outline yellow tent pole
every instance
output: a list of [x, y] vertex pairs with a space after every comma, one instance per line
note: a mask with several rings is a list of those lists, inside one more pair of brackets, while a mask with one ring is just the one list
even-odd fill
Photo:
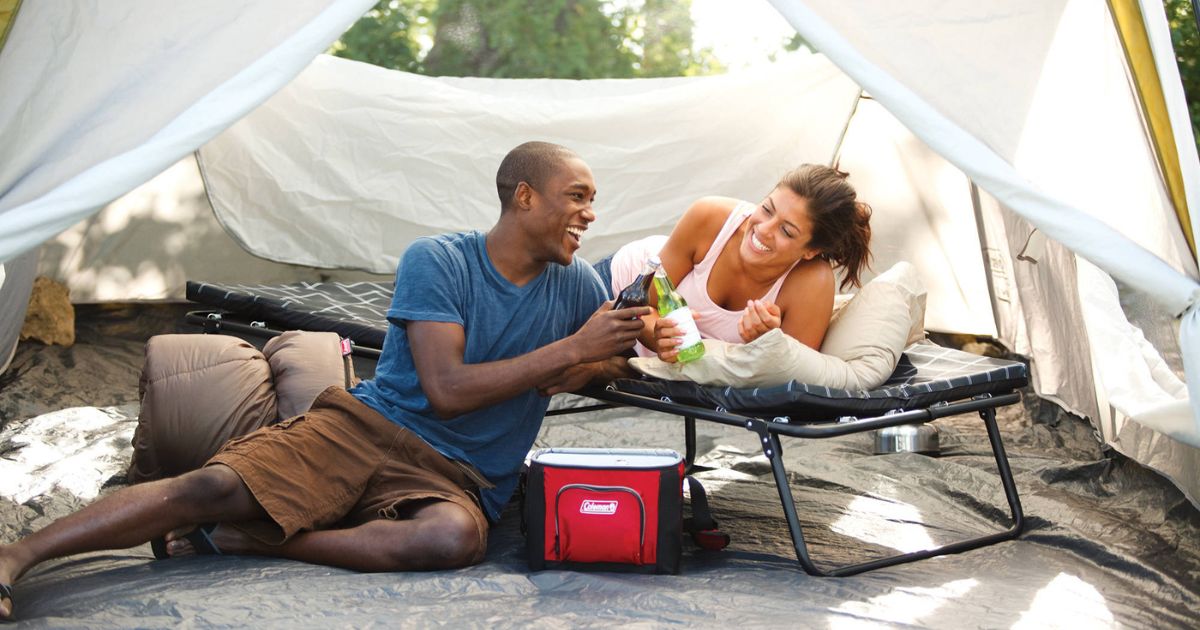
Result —
[[1160, 169], [1166, 182], [1168, 192], [1176, 210], [1180, 225], [1195, 258], [1197, 252], [1195, 237], [1192, 232], [1178, 152], [1168, 114], [1160, 77], [1155, 66], [1145, 26], [1137, 0], [1108, 0], [1110, 8], [1133, 78], [1150, 132]]
[[0, 50], [4, 50], [3, 49], [22, 0], [0, 0]]

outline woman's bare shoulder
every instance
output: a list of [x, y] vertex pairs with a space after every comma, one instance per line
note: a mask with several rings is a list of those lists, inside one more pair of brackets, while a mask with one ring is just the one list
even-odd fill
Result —
[[836, 288], [836, 276], [830, 263], [822, 258], [816, 258], [798, 263], [789, 273], [780, 289], [776, 302], [785, 307], [791, 304], [805, 304], [815, 306], [822, 306], [827, 303], [831, 309]]
[[826, 333], [832, 315], [836, 278], [830, 263], [820, 258], [798, 263], [785, 280], [776, 301], [782, 312], [782, 328], [785, 333], [815, 349], [819, 349]]
[[704, 196], [693, 202], [689, 209], [689, 212], [695, 210], [699, 212], [717, 212], [727, 214], [743, 201], [742, 200], [730, 197], [720, 196]]
[[[661, 255], [669, 273], [678, 273], [680, 278], [690, 272], [694, 265], [699, 263], [708, 251], [722, 227], [739, 200], [726, 197], [709, 196], [698, 199], [692, 203], [674, 227]], [[676, 256], [679, 260], [673, 268], [667, 260]]]
[[718, 196], [706, 196], [698, 199], [691, 204], [680, 221], [692, 228], [702, 231], [708, 231], [713, 228], [718, 231], [732, 212], [741, 201], [734, 198]]

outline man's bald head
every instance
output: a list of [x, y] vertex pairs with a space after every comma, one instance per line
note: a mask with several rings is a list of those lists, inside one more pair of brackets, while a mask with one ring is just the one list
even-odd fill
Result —
[[511, 150], [504, 158], [497, 172], [496, 181], [498, 194], [503, 212], [509, 208], [512, 203], [518, 185], [523, 182], [540, 192], [548, 178], [555, 174], [564, 162], [570, 159], [579, 159], [578, 155], [566, 147], [549, 142], [531, 141], [522, 144]]

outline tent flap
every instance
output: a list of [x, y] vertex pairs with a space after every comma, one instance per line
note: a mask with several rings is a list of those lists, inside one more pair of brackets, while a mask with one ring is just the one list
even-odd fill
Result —
[[18, 28], [14, 28], [0, 58], [0, 85], [5, 85], [5, 98], [0, 101], [0, 145], [5, 147], [5, 160], [0, 161], [0, 261], [9, 259], [45, 240], [174, 163], [253, 108], [288, 81], [372, 4], [370, 0], [274, 0], [248, 4], [226, 0], [192, 5], [146, 1], [123, 3], [119, 8], [96, 0], [74, 3], [70, 12], [62, 12], [58, 3], [31, 3], [22, 7]]
[[[1184, 313], [1179, 341], [1185, 358], [1199, 354], [1194, 304], [1200, 292], [1194, 258], [1172, 242], [1182, 237], [1177, 223], [1169, 230], [1166, 217], [1174, 220], [1159, 173], [1138, 177], [1155, 165], [1123, 151], [1135, 141], [1119, 141], [1144, 135], [1134, 95], [1128, 89], [1123, 58], [1105, 6], [1071, 0], [1057, 2], [996, 0], [972, 3], [959, 14], [934, 9], [919, 1], [889, 6], [885, 11], [869, 10], [862, 1], [809, 0], [803, 3], [774, 3], [796, 29], [939, 154], [958, 167], [1006, 207], [1061, 244], [1123, 282], [1148, 294], [1171, 313]], [[960, 81], [963, 72], [988, 66], [985, 59], [998, 49], [986, 45], [1002, 35], [1004, 30], [983, 28], [996, 20], [1011, 28], [1024, 24], [1021, 49], [1043, 51], [1036, 59], [1024, 54], [1005, 57], [1005, 70], [985, 80]], [[1175, 409], [1185, 417], [1146, 416], [1133, 419], [1195, 447], [1200, 447], [1200, 404]], [[1064, 108], [1057, 95], [1078, 85], [1089, 90], [1073, 95], [1090, 103], [1086, 111]], [[1102, 128], [1087, 121], [1101, 122], [1117, 141], [1099, 143], [1080, 134]], [[1132, 206], [1110, 207], [1111, 198], [1137, 190], [1138, 181], [1144, 182]], [[1187, 372], [1191, 401], [1200, 400], [1200, 372]], [[1119, 169], [1113, 178], [1098, 177], [1115, 165]], [[1137, 221], [1128, 221], [1130, 207], [1139, 208]], [[1075, 63], [1086, 52], [1086, 73]], [[1090, 358], [1081, 350], [1076, 370]], [[1035, 363], [1045, 354], [1032, 345]], [[1105, 182], [1120, 181], [1122, 186], [1103, 186]], [[1147, 232], [1148, 223], [1162, 228]]]

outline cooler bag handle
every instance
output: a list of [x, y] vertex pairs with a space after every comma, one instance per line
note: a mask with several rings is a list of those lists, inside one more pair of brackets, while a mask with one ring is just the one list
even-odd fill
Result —
[[713, 517], [709, 508], [706, 492], [700, 482], [690, 475], [685, 477], [689, 490], [692, 516], [684, 521], [684, 528], [691, 536], [696, 545], [703, 549], [714, 551], [718, 551], [725, 548], [730, 542], [729, 535], [719, 530], [717, 521]]

